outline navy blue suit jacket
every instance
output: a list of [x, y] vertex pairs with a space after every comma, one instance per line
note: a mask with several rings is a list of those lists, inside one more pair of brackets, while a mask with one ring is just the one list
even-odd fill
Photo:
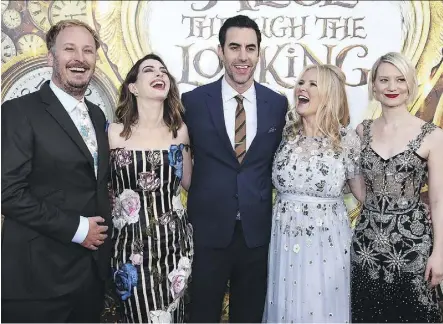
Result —
[[251, 248], [269, 244], [272, 220], [272, 190], [271, 171], [274, 154], [281, 140], [288, 105], [287, 98], [274, 91], [254, 82], [257, 102], [257, 133], [241, 164], [238, 161], [227, 134], [224, 119], [221, 83], [220, 78], [218, 81], [199, 87], [182, 95], [182, 99], [185, 109], [185, 121], [187, 125], [193, 151], [194, 164], [192, 178], [187, 200], [188, 214], [194, 229], [195, 245], [217, 248], [223, 248], [228, 246], [233, 236], [237, 213], [239, 210], [246, 243]]

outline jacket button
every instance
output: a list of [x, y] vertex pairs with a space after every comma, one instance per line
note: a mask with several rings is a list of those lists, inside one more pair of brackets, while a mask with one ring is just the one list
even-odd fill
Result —
[[238, 199], [238, 194], [235, 194], [234, 197], [236, 199]]

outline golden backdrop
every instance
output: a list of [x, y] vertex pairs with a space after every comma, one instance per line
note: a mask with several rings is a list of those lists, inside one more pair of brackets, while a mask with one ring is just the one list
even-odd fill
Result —
[[[292, 103], [292, 90], [296, 76], [303, 66], [312, 63], [332, 63], [342, 68], [347, 75], [352, 118], [351, 122], [354, 126], [364, 118], [374, 118], [380, 115], [380, 107], [375, 103], [367, 103], [366, 86], [368, 72], [375, 58], [388, 51], [397, 50], [409, 57], [416, 66], [419, 82], [419, 95], [409, 108], [411, 113], [427, 121], [432, 121], [439, 126], [443, 127], [443, 64], [443, 1], [335, 1], [331, 0], [299, 1], [126, 1], [7, 1], [1, 0], [2, 24], [2, 68], [2, 102], [37, 90], [51, 75], [51, 68], [46, 66], [45, 34], [53, 24], [63, 19], [79, 19], [91, 25], [100, 34], [101, 46], [95, 75], [86, 94], [88, 99], [102, 107], [108, 119], [112, 120], [118, 89], [127, 72], [136, 60], [153, 51], [163, 57], [170, 70], [178, 81], [181, 93], [194, 87], [218, 79], [223, 72], [215, 53], [218, 30], [225, 18], [238, 14], [246, 14], [257, 20], [263, 34], [263, 41], [256, 76], [258, 81], [287, 95]], [[355, 201], [347, 196], [346, 201], [352, 218], [356, 215]]]
[[[331, 62], [345, 69], [361, 70], [357, 83], [349, 84], [349, 90], [365, 89], [367, 73], [374, 60], [369, 60], [358, 66], [346, 66], [348, 60], [367, 57], [379, 50], [378, 41], [384, 44], [386, 36], [399, 44], [397, 50], [409, 57], [416, 66], [420, 85], [419, 95], [410, 108], [412, 113], [439, 126], [443, 125], [442, 73], [443, 43], [443, 1], [376, 1], [377, 8], [383, 3], [396, 5], [401, 26], [393, 19], [391, 29], [398, 28], [401, 40], [394, 39], [394, 35], [377, 35], [373, 25], [378, 24], [376, 8], [364, 16], [347, 18], [353, 20], [354, 29], [339, 39], [340, 25], [333, 28], [329, 25], [343, 24], [343, 20], [334, 22], [332, 17], [321, 27], [319, 13], [326, 10], [341, 9], [336, 13], [351, 16], [361, 7], [367, 5], [371, 1], [234, 1], [230, 2], [210, 1], [15, 1], [2, 1], [2, 101], [36, 90], [41, 86], [42, 80], [50, 78], [50, 70], [46, 65], [45, 33], [51, 25], [62, 19], [75, 18], [89, 23], [100, 35], [102, 46], [99, 51], [99, 59], [94, 79], [87, 94], [90, 100], [99, 104], [111, 120], [119, 86], [133, 63], [153, 49], [165, 59], [167, 65], [173, 65], [172, 72], [178, 80], [181, 92], [189, 90], [197, 85], [217, 79], [222, 74], [221, 67], [204, 72], [202, 66], [219, 66], [216, 56], [209, 57], [217, 42], [217, 34], [223, 18], [217, 13], [246, 14], [257, 19], [263, 33], [263, 42], [268, 52], [262, 52], [257, 75], [260, 82], [287, 94], [292, 101], [291, 91], [296, 74], [306, 63]], [[287, 9], [304, 10], [303, 23], [312, 16], [316, 18], [316, 31], [323, 32], [323, 37], [309, 39], [308, 33], [282, 37], [276, 30], [295, 30], [301, 25], [287, 24], [275, 29], [279, 19], [297, 19], [301, 17], [286, 15]], [[354, 118], [354, 124], [364, 117], [375, 117], [380, 113], [376, 104], [366, 104], [366, 95], [358, 97], [364, 111], [356, 111], [360, 116]], [[281, 50], [286, 40], [293, 41], [291, 45], [299, 45], [299, 49], [289, 48], [284, 54], [295, 52], [294, 57], [279, 55], [269, 56], [269, 51]], [[167, 11], [175, 7], [187, 11], [181, 15], [181, 22], [176, 19], [165, 20], [171, 13]], [[171, 55], [163, 44], [176, 41], [180, 44], [170, 44], [176, 51]], [[328, 48], [327, 54], [315, 52], [316, 43]], [[343, 43], [342, 50], [336, 55], [332, 54], [333, 47]], [[201, 51], [192, 53], [192, 46], [201, 46], [207, 44]], [[278, 70], [279, 66], [286, 63], [294, 65], [284, 70]], [[183, 27], [171, 33], [169, 25]], [[174, 38], [162, 37], [168, 32], [178, 36]], [[211, 35], [205, 35], [203, 28], [211, 28]], [[345, 71], [348, 75], [356, 79], [357, 74]], [[368, 21], [366, 26], [356, 26], [364, 20]], [[269, 60], [278, 62], [272, 67]], [[303, 28], [310, 28], [310, 24], [303, 24]], [[303, 57], [297, 55], [301, 47]], [[221, 21], [217, 24], [213, 21], [217, 18]]]

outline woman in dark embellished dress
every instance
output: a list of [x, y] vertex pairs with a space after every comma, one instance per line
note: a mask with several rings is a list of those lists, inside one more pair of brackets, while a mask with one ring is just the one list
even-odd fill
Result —
[[[411, 115], [407, 109], [407, 104], [413, 101], [417, 92], [417, 81], [414, 68], [400, 53], [388, 53], [380, 58], [373, 66], [369, 94], [382, 104], [382, 116], [375, 120], [366, 120], [356, 128], [362, 139], [361, 168], [366, 184], [366, 197], [360, 218], [355, 229], [351, 259], [352, 268], [351, 281], [351, 300], [352, 322], [441, 322], [441, 317], [436, 297], [436, 287], [443, 279], [443, 169], [441, 165], [443, 158], [443, 132], [435, 126]], [[428, 222], [426, 209], [420, 198], [420, 191], [428, 179], [432, 225]]]
[[158, 56], [151, 54], [139, 60], [129, 72], [122, 86], [116, 116], [117, 122], [110, 125], [108, 130], [111, 153], [111, 187], [114, 201], [112, 214], [114, 227], [112, 239], [113, 249], [111, 260], [115, 289], [122, 302], [121, 313], [125, 322], [183, 322], [185, 314], [184, 296], [190, 274], [193, 251], [192, 242], [192, 229], [180, 199], [180, 187], [188, 188], [191, 174], [191, 161], [187, 129], [181, 118], [183, 109], [179, 97], [178, 89], [174, 79], [168, 72], [163, 62]]

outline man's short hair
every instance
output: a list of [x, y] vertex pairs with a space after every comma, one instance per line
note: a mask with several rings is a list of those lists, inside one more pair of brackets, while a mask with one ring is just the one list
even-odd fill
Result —
[[73, 19], [68, 20], [62, 20], [57, 23], [50, 28], [46, 35], [46, 43], [48, 51], [52, 50], [54, 46], [58, 35], [63, 29], [74, 26], [83, 27], [88, 30], [93, 37], [95, 42], [96, 48], [97, 50], [100, 46], [99, 37], [96, 31], [92, 29], [89, 25], [79, 20]]

